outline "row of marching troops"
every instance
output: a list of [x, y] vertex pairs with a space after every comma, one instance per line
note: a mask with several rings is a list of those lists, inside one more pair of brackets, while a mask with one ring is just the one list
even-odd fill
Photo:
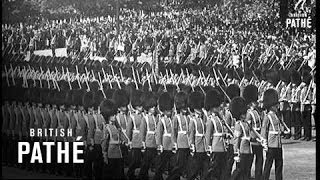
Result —
[[[2, 158], [7, 165], [16, 166], [30, 170], [87, 178], [146, 179], [150, 176], [149, 170], [155, 167], [153, 179], [163, 179], [166, 170], [166, 179], [178, 179], [182, 176], [188, 179], [249, 179], [254, 156], [255, 158], [254, 179], [269, 179], [271, 168], [274, 160], [276, 179], [282, 179], [283, 160], [282, 137], [289, 138], [292, 134], [295, 139], [311, 140], [311, 119], [315, 111], [315, 70], [305, 66], [297, 70], [268, 71], [259, 74], [254, 71], [240, 75], [236, 69], [223, 70], [220, 66], [209, 70], [189, 64], [160, 66], [160, 75], [156, 76], [149, 64], [123, 64], [112, 61], [76, 61], [64, 58], [33, 56], [29, 62], [23, 61], [20, 55], [2, 63], [2, 85], [3, 92], [2, 115], [3, 119], [2, 130]], [[56, 163], [56, 149], [53, 148], [52, 156], [53, 163], [49, 164], [30, 163], [30, 155], [26, 156], [22, 164], [17, 164], [17, 141], [40, 142], [50, 141], [57, 142], [75, 142], [79, 136], [84, 143], [84, 164]], [[29, 129], [73, 129], [72, 137], [30, 137]], [[126, 175], [123, 170], [128, 167]], [[140, 167], [140, 173], [135, 172]]]

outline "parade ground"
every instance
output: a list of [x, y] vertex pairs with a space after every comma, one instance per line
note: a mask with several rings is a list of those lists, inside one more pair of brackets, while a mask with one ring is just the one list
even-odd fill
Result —
[[[312, 141], [303, 141], [288, 139], [290, 140], [283, 139], [283, 154], [284, 158], [283, 171], [283, 176], [284, 180], [316, 180], [316, 142]], [[2, 179], [22, 179], [20, 178], [29, 179], [73, 179], [71, 178], [63, 177], [45, 174], [36, 173], [32, 173], [27, 171], [9, 167], [2, 167]], [[274, 173], [274, 165], [273, 165], [270, 177], [270, 179], [275, 180]], [[154, 173], [150, 171], [150, 175], [151, 175], [150, 179], [152, 179]], [[315, 135], [315, 131], [313, 131], [313, 136]], [[137, 169], [136, 174], [138, 173], [139, 169]], [[253, 171], [254, 169], [254, 162], [253, 164]], [[127, 168], [124, 170], [127, 171]]]

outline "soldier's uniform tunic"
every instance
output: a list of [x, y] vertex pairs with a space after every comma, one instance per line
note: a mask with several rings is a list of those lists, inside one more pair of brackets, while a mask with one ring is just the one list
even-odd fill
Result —
[[206, 128], [204, 120], [202, 119], [200, 114], [196, 113], [194, 115], [190, 115], [190, 122], [189, 127], [190, 133], [189, 140], [191, 147], [193, 144], [195, 148], [195, 152], [193, 157], [191, 161], [191, 167], [193, 167], [189, 172], [187, 180], [188, 179], [194, 179], [200, 172], [202, 175], [202, 179], [207, 176], [208, 168], [209, 158], [206, 153], [205, 146], [205, 136]]
[[209, 170], [209, 174], [210, 178], [214, 177], [218, 179], [226, 179], [227, 167], [227, 151], [226, 147], [227, 147], [225, 139], [226, 131], [225, 127], [223, 126], [222, 121], [218, 116], [218, 115], [214, 113], [210, 115], [209, 116], [206, 125], [206, 145], [207, 149], [211, 147], [212, 150], [211, 159]]
[[240, 154], [240, 161], [239, 165], [232, 175], [232, 179], [249, 179], [249, 175], [248, 173], [250, 166], [250, 160], [252, 157], [252, 150], [250, 134], [250, 128], [248, 123], [242, 120], [240, 120], [236, 122], [235, 126], [235, 130], [234, 135], [235, 133], [234, 142], [234, 152], [239, 152]]
[[159, 121], [157, 125], [156, 134], [156, 143], [158, 147], [161, 146], [163, 147], [163, 151], [160, 155], [159, 162], [157, 163], [155, 175], [153, 179], [156, 180], [161, 180], [162, 178], [162, 173], [164, 172], [165, 168], [165, 167], [170, 160], [173, 154], [172, 151], [172, 120], [171, 118], [164, 115], [159, 115]]
[[103, 137], [101, 145], [102, 147], [102, 151], [104, 158], [107, 158], [108, 162], [108, 164], [104, 163], [103, 178], [106, 179], [124, 179], [124, 164], [120, 146], [122, 140], [121, 137], [119, 130], [113, 123], [109, 123], [109, 124], [104, 123], [103, 133]]
[[[254, 156], [256, 157], [255, 164], [255, 179], [260, 180], [262, 176], [263, 158], [263, 149], [262, 145], [258, 142], [251, 142], [252, 146], [252, 150], [253, 154], [252, 159], [250, 159], [250, 167], [248, 172], [250, 178], [251, 173], [251, 169], [253, 161]], [[247, 111], [246, 120], [250, 125], [256, 132], [261, 133], [261, 129], [262, 123], [260, 117], [260, 115], [257, 110], [253, 109], [248, 109]], [[253, 138], [257, 138], [257, 136], [251, 129], [250, 133], [250, 137]]]
[[141, 122], [140, 127], [140, 131], [142, 142], [144, 142], [146, 147], [145, 152], [143, 159], [142, 164], [139, 175], [140, 179], [148, 179], [148, 171], [152, 162], [155, 160], [156, 155], [157, 155], [155, 134], [158, 121], [158, 118], [157, 118], [153, 115], [149, 113], [148, 114], [144, 114], [144, 117]]
[[129, 169], [127, 175], [129, 179], [134, 178], [134, 175], [135, 169], [139, 167], [140, 165], [142, 154], [141, 150], [142, 146], [142, 142], [140, 132], [140, 127], [141, 123], [143, 120], [143, 116], [140, 112], [139, 114], [135, 113], [131, 113], [131, 114], [128, 119], [128, 122], [126, 132], [129, 139], [131, 143], [132, 148], [131, 151], [131, 161], [129, 165]]
[[269, 111], [264, 118], [262, 127], [261, 132], [262, 137], [267, 140], [268, 149], [264, 166], [263, 176], [263, 180], [269, 180], [270, 172], [273, 162], [274, 160], [275, 162], [275, 174], [276, 180], [282, 180], [283, 162], [282, 144], [281, 139], [280, 133], [281, 133], [280, 125], [280, 121], [276, 114], [274, 112], [270, 111]]
[[172, 122], [173, 124], [172, 137], [172, 141], [174, 145], [176, 143], [178, 149], [177, 152], [177, 163], [175, 167], [173, 169], [170, 176], [166, 179], [170, 180], [175, 179], [179, 179], [182, 174], [187, 170], [188, 159], [190, 154], [189, 139], [188, 141], [189, 127], [190, 119], [185, 115], [181, 113], [174, 115]]

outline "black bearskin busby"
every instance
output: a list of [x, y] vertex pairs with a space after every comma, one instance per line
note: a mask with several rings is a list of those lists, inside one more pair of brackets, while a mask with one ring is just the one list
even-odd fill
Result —
[[159, 106], [159, 110], [163, 112], [167, 110], [167, 111], [172, 110], [174, 105], [174, 101], [170, 94], [167, 92], [165, 92], [161, 94], [158, 101]]
[[124, 89], [119, 89], [115, 90], [112, 96], [112, 98], [114, 102], [115, 103], [117, 108], [127, 106], [129, 103], [129, 97], [127, 93]]
[[136, 90], [136, 89], [132, 91], [131, 98], [131, 104], [133, 108], [140, 106], [142, 106], [142, 97], [141, 99], [143, 92], [140, 90]]
[[86, 110], [89, 108], [94, 106], [94, 102], [93, 97], [94, 95], [92, 91], [88, 91], [90, 92], [86, 92], [84, 95], [82, 100], [83, 106], [85, 109]]
[[223, 96], [220, 94], [218, 90], [214, 89], [212, 90], [210, 90], [206, 95], [205, 99], [204, 106], [206, 110], [210, 110], [212, 108], [220, 106], [220, 104], [221, 104], [223, 100]]
[[279, 100], [278, 93], [275, 89], [269, 89], [265, 91], [263, 95], [263, 108], [267, 109], [273, 106], [274, 105], [278, 104]]
[[175, 96], [174, 100], [175, 104], [177, 110], [179, 111], [187, 107], [187, 105], [188, 97], [186, 93], [182, 91], [178, 92]]
[[244, 88], [243, 93], [243, 97], [246, 101], [247, 105], [248, 104], [252, 102], [256, 102], [258, 99], [258, 90], [257, 86], [251, 84], [249, 85], [248, 85]]
[[101, 102], [100, 107], [100, 111], [104, 119], [107, 121], [109, 120], [109, 117], [115, 115], [117, 113], [117, 109], [115, 104], [113, 100], [107, 99], [105, 99]]
[[231, 102], [230, 105], [230, 111], [233, 117], [237, 119], [240, 119], [240, 116], [246, 114], [247, 110], [247, 106], [245, 104], [245, 99], [241, 97], [237, 96], [239, 97], [234, 97]]
[[236, 84], [230, 84], [226, 89], [226, 94], [228, 95], [230, 99], [233, 99], [235, 97], [240, 96], [240, 87]]
[[157, 98], [154, 93], [155, 92], [148, 91], [146, 92], [144, 92], [142, 96], [142, 104], [144, 109], [147, 110], [153, 107], [156, 107], [157, 105]]
[[203, 93], [196, 91], [197, 92], [192, 92], [189, 96], [188, 100], [188, 104], [191, 110], [193, 111], [195, 109], [202, 109], [204, 105], [204, 97]]

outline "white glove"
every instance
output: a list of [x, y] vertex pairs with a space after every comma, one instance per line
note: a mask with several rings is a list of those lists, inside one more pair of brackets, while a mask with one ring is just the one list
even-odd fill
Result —
[[195, 151], [195, 145], [193, 144], [192, 143], [190, 149], [193, 154]]

